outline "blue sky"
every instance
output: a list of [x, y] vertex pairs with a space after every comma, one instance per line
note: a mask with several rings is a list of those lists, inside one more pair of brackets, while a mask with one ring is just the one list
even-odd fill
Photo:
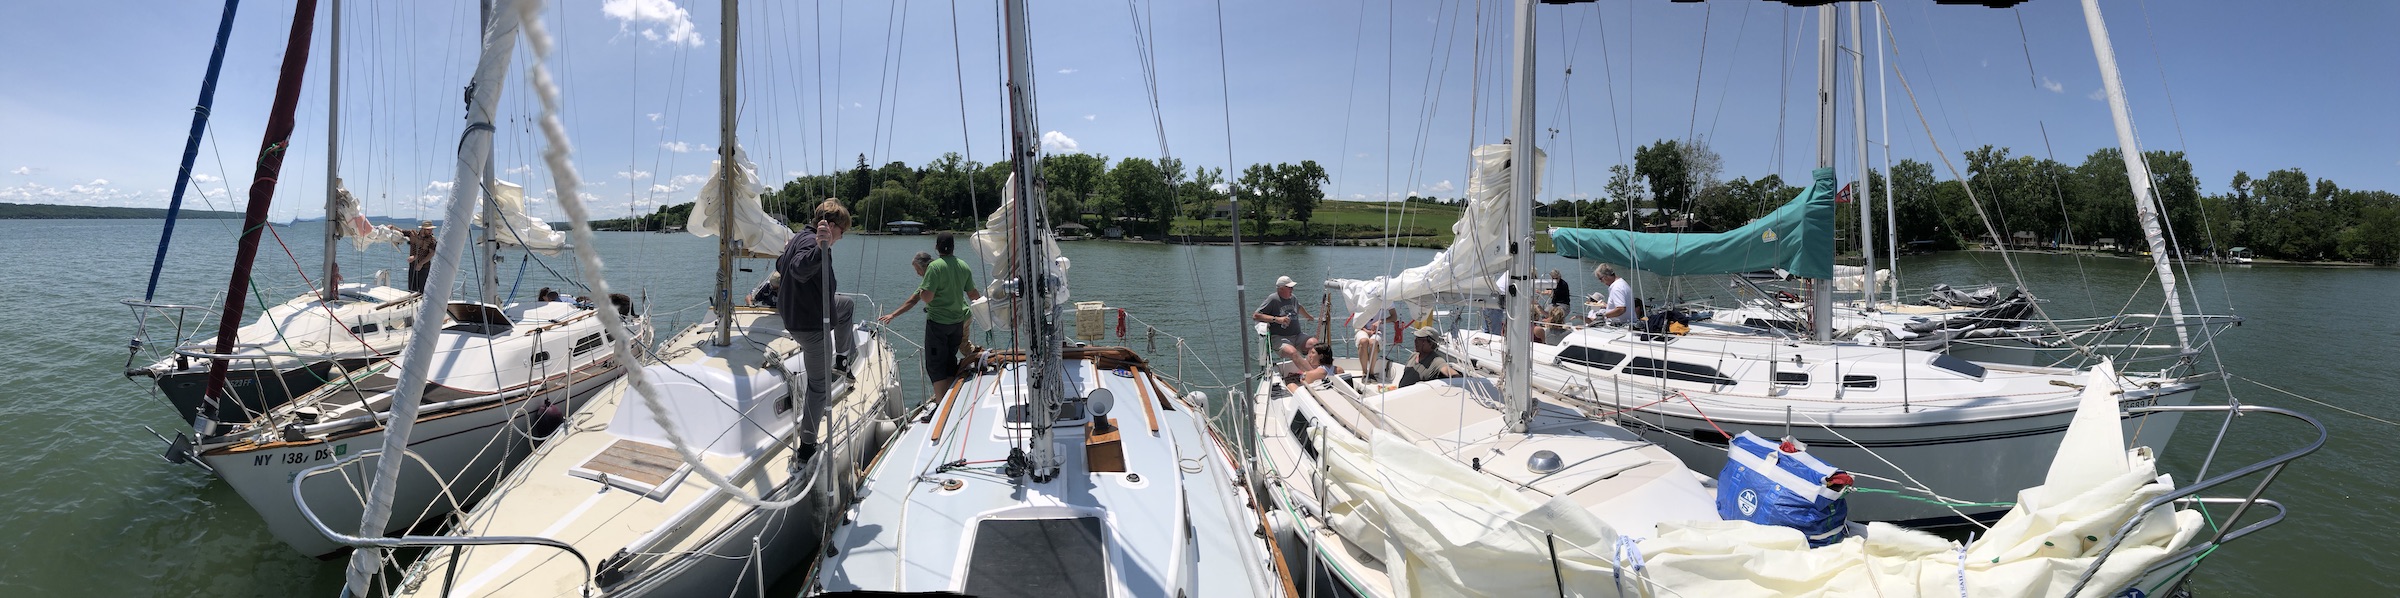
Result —
[[[1458, 194], [1468, 146], [1503, 137], [1509, 12], [1503, 2], [1227, 0], [1215, 3], [1066, 1], [1034, 3], [1039, 120], [1050, 150], [1155, 158], [1165, 150], [1195, 166], [1317, 160], [1332, 173], [1335, 199]], [[2221, 192], [2233, 172], [2299, 167], [2348, 187], [2400, 190], [2400, 77], [2394, 76], [2400, 3], [2104, 2], [2144, 148], [2188, 151], [2207, 192]], [[1539, 120], [1552, 161], [1543, 196], [1600, 196], [1608, 167], [1654, 139], [1702, 136], [1723, 156], [1724, 176], [1804, 175], [1812, 163], [1815, 11], [1741, 0], [1696, 5], [1632, 0], [1541, 9]], [[742, 143], [771, 177], [897, 160], [920, 164], [949, 151], [988, 161], [1003, 154], [997, 30], [993, 3], [901, 2], [748, 2], [743, 9]], [[0, 202], [164, 207], [221, 4], [17, 3], [0, 6], [0, 18], [20, 26], [0, 46]], [[691, 201], [717, 144], [718, 3], [659, 0], [555, 2], [544, 17], [562, 44], [549, 66], [561, 74], [577, 161], [603, 214]], [[2072, 164], [2114, 140], [2079, 2], [2036, 0], [2011, 11], [1892, 1], [1890, 59], [1914, 87], [1924, 119], [1949, 155], [1987, 143]], [[437, 212], [460, 127], [460, 90], [473, 57], [474, 2], [348, 1], [345, 8], [341, 173], [372, 213], [409, 217]], [[255, 0], [241, 6], [192, 205], [239, 210], [262, 130], [293, 5]], [[325, 169], [327, 7], [321, 7], [298, 127], [277, 198], [279, 218], [316, 215]], [[501, 177], [545, 189], [522, 50], [505, 93], [496, 154]], [[1933, 161], [1933, 147], [1898, 79], [1889, 80], [1893, 157]], [[1128, 4], [1142, 11], [1157, 61], [1158, 135]], [[1851, 171], [1850, 110], [1841, 108], [1841, 171]], [[1870, 32], [1868, 98], [1877, 94]]]

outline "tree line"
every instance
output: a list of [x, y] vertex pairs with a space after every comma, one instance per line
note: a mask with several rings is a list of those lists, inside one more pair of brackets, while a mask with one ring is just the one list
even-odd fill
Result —
[[[1951, 249], [1994, 243], [2145, 249], [2122, 156], [2116, 148], [2098, 148], [2075, 166], [1987, 145], [1960, 154], [1963, 178], [1942, 179], [1932, 164], [1909, 158], [1890, 167], [1894, 214], [1897, 239]], [[2298, 167], [2276, 170], [2256, 179], [2237, 171], [2223, 192], [2205, 195], [2183, 152], [2152, 151], [2144, 153], [2173, 250], [2190, 256], [2222, 256], [2238, 246], [2260, 257], [2306, 261], [2349, 260], [2388, 265], [2400, 260], [2400, 195], [2378, 190], [2345, 189], [2329, 179], [2312, 179]], [[1299, 223], [1303, 236], [1324, 198], [1328, 172], [1313, 161], [1249, 165], [1230, 181], [1223, 168], [1189, 167], [1182, 161], [1076, 153], [1045, 156], [1041, 164], [1053, 224], [1076, 222], [1098, 229], [1119, 226], [1132, 236], [1175, 234], [1176, 222], [1215, 219], [1237, 195], [1254, 232], [1277, 220]], [[1776, 174], [1723, 180], [1722, 160], [1704, 141], [1663, 139], [1637, 148], [1632, 164], [1612, 165], [1600, 196], [1535, 202], [1536, 217], [1571, 217], [1582, 227], [1708, 232], [1735, 228], [1776, 208], [1804, 190]], [[822, 198], [835, 196], [851, 207], [864, 231], [907, 219], [937, 229], [972, 230], [996, 209], [1011, 166], [1006, 162], [983, 163], [950, 152], [919, 167], [896, 161], [873, 168], [862, 153], [849, 171], [797, 177], [769, 191], [763, 199], [769, 211], [797, 222]], [[683, 223], [691, 211], [688, 202], [634, 219], [595, 224], [646, 230]], [[1856, 246], [1856, 208], [1845, 204], [1836, 223], [1845, 249]], [[1886, 182], [1881, 173], [1870, 173], [1861, 200], [1872, 198], [1879, 213]], [[1460, 203], [1463, 199], [1411, 196], [1407, 202]]]

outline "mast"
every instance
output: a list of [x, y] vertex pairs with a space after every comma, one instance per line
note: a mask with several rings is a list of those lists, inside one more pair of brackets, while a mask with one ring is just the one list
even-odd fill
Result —
[[1899, 301], [1897, 258], [1899, 254], [1897, 242], [1896, 210], [1894, 206], [1889, 151], [1888, 87], [1886, 80], [1888, 72], [1885, 65], [1883, 12], [1878, 4], [1875, 12], [1876, 22], [1875, 26], [1878, 54], [1879, 117], [1881, 121], [1882, 133], [1879, 137], [1882, 153], [1882, 171], [1886, 184], [1883, 188], [1888, 248], [1887, 257], [1891, 273], [1894, 278], [1889, 296], [1891, 303], [1897, 305]]
[[339, 116], [341, 45], [341, 0], [331, 0], [329, 53], [327, 155], [325, 202], [326, 224], [324, 234], [323, 276], [324, 289], [320, 299], [328, 304], [338, 297], [338, 266], [336, 253], [340, 227], [337, 214], [339, 139]]
[[162, 234], [144, 294], [145, 303], [154, 299], [157, 283], [171, 240], [185, 190], [189, 186], [191, 172], [210, 115], [215, 88], [235, 18], [238, 0], [226, 0], [197, 104], [168, 209]]
[[1860, 244], [1863, 259], [1861, 309], [1870, 312], [1875, 311], [1876, 278], [1875, 273], [1876, 258], [1872, 194], [1870, 176], [1873, 170], [1869, 165], [1869, 158], [1863, 89], [1863, 53], [1861, 41], [1861, 9], [1857, 3], [1850, 4], [1849, 41], [1853, 66], [1852, 70], [1853, 108], [1859, 178], [1857, 193], [1853, 194], [1860, 216]]
[[[491, 123], [512, 53], [519, 15], [512, 2], [496, 11], [486, 11], [493, 17], [485, 22], [480, 56], [467, 90], [467, 123], [461, 136], [453, 181], [474, 181], [483, 177], [478, 170], [489, 165], [494, 129]], [[393, 399], [381, 449], [384, 456], [403, 455], [416, 419], [441, 328], [426, 324], [410, 329], [408, 342], [402, 353], [397, 396]], [[468, 234], [466, 226], [443, 226], [424, 295], [415, 310], [415, 321], [422, 323], [440, 322], [447, 309]], [[403, 459], [380, 456], [369, 483], [360, 535], [381, 536], [389, 520]], [[369, 596], [374, 576], [381, 571], [378, 549], [360, 548], [353, 553], [347, 575], [346, 593], [353, 596]], [[452, 186], [444, 223], [466, 223], [479, 192], [463, 184]], [[305, 8], [314, 0], [300, 0]]]
[[[250, 188], [242, 231], [220, 318], [216, 345], [213, 352], [219, 355], [233, 353], [243, 316], [252, 267], [267, 220], [269, 209], [292, 130], [313, 29], [315, 0], [299, 0], [296, 6], [276, 89]], [[204, 436], [212, 434], [220, 399], [225, 392], [228, 363], [225, 359], [211, 359], [203, 404], [194, 428]], [[229, 5], [226, 17], [230, 20], [231, 9]]]
[[[720, 147], [719, 152], [721, 181], [717, 213], [719, 242], [717, 276], [712, 301], [718, 324], [712, 340], [714, 346], [729, 346], [732, 321], [733, 236], [733, 198], [735, 186], [735, 142], [736, 123], [735, 102], [738, 47], [736, 35], [738, 14], [737, 0], [722, 0], [720, 71]], [[813, 226], [813, 220], [806, 225]]]
[[2083, 0], [2084, 14], [2108, 99], [2120, 149], [2129, 177], [2139, 222], [2152, 257], [2181, 348], [2187, 352], [2191, 350], [2189, 334], [2183, 326], [2184, 319], [2175, 276], [2169, 260], [2169, 248], [2163, 235], [2159, 210], [2152, 195], [2152, 175], [2143, 160], [2134, 134], [2118, 66], [2102, 15], [2096, 0]]
[[[482, 175], [476, 179], [480, 188], [482, 225], [479, 243], [479, 259], [477, 267], [480, 283], [479, 301], [494, 306], [500, 305], [501, 299], [498, 295], [498, 238], [495, 230], [502, 225], [500, 213], [493, 195], [497, 188], [491, 153], [487, 150], [481, 164]], [[481, 22], [487, 36], [493, 19], [494, 0], [480, 0]], [[461, 184], [465, 183], [467, 179], [458, 179]]]
[[1039, 130], [1033, 104], [1033, 74], [1026, 0], [1009, 0], [1006, 4], [1008, 68], [1007, 92], [1011, 111], [1011, 156], [1016, 198], [1019, 306], [1014, 310], [1023, 343], [1029, 437], [1025, 446], [1012, 450], [1010, 469], [1025, 467], [1033, 482], [1046, 482], [1056, 475], [1060, 464], [1052, 441], [1050, 421], [1054, 421], [1062, 398], [1059, 382], [1059, 344], [1054, 326], [1053, 298], [1055, 291], [1047, 248], [1042, 244], [1046, 206], [1035, 178], [1040, 157]]
[[1508, 229], [1510, 262], [1504, 298], [1507, 310], [1506, 345], [1508, 355], [1520, 357], [1503, 360], [1506, 401], [1505, 420], [1511, 432], [1527, 432], [1531, 412], [1530, 371], [1530, 332], [1534, 251], [1532, 245], [1532, 197], [1536, 188], [1534, 119], [1535, 99], [1535, 36], [1533, 0], [1518, 0], [1516, 10], [1515, 57], [1511, 154], [1508, 170], [1511, 184]]
[[[1819, 6], [1819, 74], [1817, 92], [1817, 156], [1815, 168], [1830, 168], [1834, 166], [1835, 145], [1833, 92], [1836, 76], [1835, 31], [1838, 15], [1832, 5]], [[1812, 284], [1810, 290], [1810, 312], [1814, 339], [1821, 342], [1831, 341], [1831, 280], [1819, 280]]]

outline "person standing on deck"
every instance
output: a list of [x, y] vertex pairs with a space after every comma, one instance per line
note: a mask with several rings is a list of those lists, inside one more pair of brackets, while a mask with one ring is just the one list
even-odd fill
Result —
[[430, 267], [435, 255], [437, 242], [434, 223], [426, 219], [417, 230], [401, 231], [408, 244], [409, 250], [407, 261], [408, 265], [408, 291], [418, 293], [423, 291], [429, 277]]
[[[801, 448], [798, 455], [805, 461], [816, 453], [819, 427], [827, 409], [831, 373], [847, 368], [846, 358], [856, 340], [851, 326], [852, 300], [838, 293], [829, 250], [851, 226], [851, 214], [837, 199], [827, 198], [814, 209], [813, 225], [792, 236], [776, 262], [776, 275], [780, 278], [776, 309], [787, 330], [798, 343], [803, 357], [805, 383], [800, 426]], [[778, 411], [788, 410], [790, 406], [787, 398]]]
[[1608, 264], [1601, 264], [1594, 270], [1594, 275], [1607, 289], [1606, 302], [1601, 313], [1607, 323], [1613, 325], [1624, 325], [1633, 322], [1638, 316], [1629, 284], [1619, 277], [1612, 266]]
[[919, 289], [894, 311], [878, 319], [886, 324], [921, 301], [925, 303], [927, 319], [923, 336], [924, 366], [935, 397], [947, 394], [958, 375], [958, 352], [966, 337], [967, 322], [970, 318], [969, 302], [982, 299], [982, 294], [974, 287], [972, 268], [954, 255], [956, 237], [950, 232], [940, 232], [935, 239], [935, 248], [940, 257], [915, 265], [922, 279]]

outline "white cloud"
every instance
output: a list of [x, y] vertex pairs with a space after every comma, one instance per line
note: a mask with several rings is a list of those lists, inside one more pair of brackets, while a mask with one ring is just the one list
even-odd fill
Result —
[[808, 176], [807, 172], [803, 170], [794, 170], [792, 171], [787, 171], [785, 176], [795, 178]]
[[631, 171], [619, 171], [615, 173], [617, 177], [630, 180], [637, 179], [642, 179], [651, 177], [652, 173], [648, 171], [637, 170]]
[[2043, 89], [2052, 93], [2063, 93], [2063, 85], [2047, 77], [2040, 78], [2040, 87]]
[[1057, 71], [1058, 74], [1066, 75], [1070, 75], [1079, 72], [1079, 69], [1073, 68], [1064, 68]]
[[661, 148], [674, 153], [686, 153], [692, 150], [692, 145], [681, 141], [673, 141], [671, 142], [664, 142], [660, 144]]
[[1085, 114], [1082, 118], [1087, 121], [1095, 121], [1098, 115], [1094, 114]]
[[1425, 185], [1423, 191], [1429, 194], [1436, 193], [1447, 193], [1455, 191], [1456, 187], [1452, 181], [1446, 179], [1436, 183]]
[[1230, 185], [1226, 183], [1217, 183], [1210, 186], [1210, 190], [1220, 193], [1229, 193], [1231, 189]]
[[533, 168], [529, 165], [520, 165], [505, 170], [505, 174], [512, 175], [520, 175], [532, 172]]
[[1355, 154], [1355, 157], [1361, 158], [1365, 158], [1369, 157], [1369, 153], [1365, 152], [1360, 152]]
[[853, 102], [850, 106], [850, 108], [863, 108], [863, 104], [857, 102]]
[[643, 28], [638, 32], [644, 39], [685, 45], [697, 47], [703, 45], [703, 40], [697, 32], [688, 12], [671, 0], [605, 0], [602, 5], [604, 15], [620, 22], [620, 31], [630, 33], [636, 25]]
[[111, 183], [106, 179], [96, 179], [86, 184], [93, 186], [106, 186]]
[[646, 115], [649, 120], [653, 122], [658, 122], [663, 117], [663, 113], [647, 113]]
[[686, 174], [674, 176], [669, 180], [670, 184], [680, 187], [688, 186], [706, 182], [709, 176], [701, 174]]
[[203, 173], [193, 173], [192, 180], [202, 183], [215, 183], [224, 179], [213, 175]]
[[1044, 150], [1054, 152], [1076, 152], [1080, 150], [1077, 141], [1058, 131], [1053, 130], [1042, 134], [1041, 143]]
[[31, 167], [22, 166], [10, 171], [11, 174], [22, 175], [30, 175], [35, 171]]
[[2088, 99], [2096, 101], [2104, 101], [2106, 98], [2106, 92], [2104, 88], [2097, 88], [2084, 96]]

